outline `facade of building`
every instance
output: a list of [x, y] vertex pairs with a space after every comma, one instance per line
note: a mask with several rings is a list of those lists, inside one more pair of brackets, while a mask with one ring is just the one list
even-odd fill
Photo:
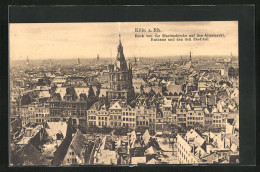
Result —
[[131, 106], [126, 106], [122, 108], [122, 126], [124, 127], [128, 127], [134, 129], [136, 126], [136, 116], [135, 109], [130, 107]]
[[113, 127], [118, 128], [116, 127], [121, 127], [122, 125], [122, 107], [119, 102], [115, 102], [109, 109], [109, 114], [110, 126]]

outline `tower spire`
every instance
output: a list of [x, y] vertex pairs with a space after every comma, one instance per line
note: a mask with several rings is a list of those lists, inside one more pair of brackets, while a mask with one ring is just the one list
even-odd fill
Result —
[[191, 51], [190, 52], [190, 62], [192, 62]]
[[27, 65], [29, 65], [29, 59], [27, 55]]

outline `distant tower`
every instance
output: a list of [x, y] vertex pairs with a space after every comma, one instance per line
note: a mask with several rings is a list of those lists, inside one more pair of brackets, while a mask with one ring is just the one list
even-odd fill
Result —
[[97, 54], [97, 61], [99, 61], [99, 54]]
[[232, 66], [233, 64], [233, 56], [231, 51], [230, 63]]
[[124, 56], [123, 49], [123, 48], [120, 35], [119, 36], [119, 42], [116, 60], [114, 64], [110, 64], [109, 66], [110, 84], [110, 88], [107, 92], [108, 99], [110, 103], [115, 101], [122, 100], [126, 102], [126, 103], [130, 103], [133, 100], [134, 96], [134, 89], [132, 83], [132, 77], [133, 79], [132, 72], [132, 65], [130, 61], [128, 61], [128, 65]]
[[190, 62], [192, 62], [191, 50], [190, 53]]
[[135, 56], [135, 66], [137, 64], [137, 60]]
[[27, 55], [27, 65], [31, 64], [29, 63], [29, 59]]
[[52, 61], [53, 60], [49, 59], [49, 64], [51, 68], [53, 64], [52, 65]]
[[77, 63], [79, 66], [80, 62], [80, 58], [78, 58]]

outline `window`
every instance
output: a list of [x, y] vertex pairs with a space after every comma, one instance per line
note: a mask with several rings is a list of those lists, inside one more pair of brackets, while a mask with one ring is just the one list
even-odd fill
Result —
[[70, 161], [68, 157], [67, 162], [68, 164]]
[[75, 159], [74, 157], [72, 160], [72, 163], [76, 163], [77, 161], [76, 157]]

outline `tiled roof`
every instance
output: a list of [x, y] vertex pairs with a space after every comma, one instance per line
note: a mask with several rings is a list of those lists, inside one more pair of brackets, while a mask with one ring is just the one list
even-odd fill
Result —
[[20, 157], [20, 161], [24, 164], [22, 165], [50, 165], [50, 161], [43, 157], [43, 156], [33, 145], [29, 143], [20, 149], [17, 153], [18, 157]]
[[87, 143], [87, 139], [86, 138], [80, 131], [79, 129], [75, 134], [72, 140], [71, 145], [75, 152], [80, 158], [82, 151], [84, 151], [86, 143]]

